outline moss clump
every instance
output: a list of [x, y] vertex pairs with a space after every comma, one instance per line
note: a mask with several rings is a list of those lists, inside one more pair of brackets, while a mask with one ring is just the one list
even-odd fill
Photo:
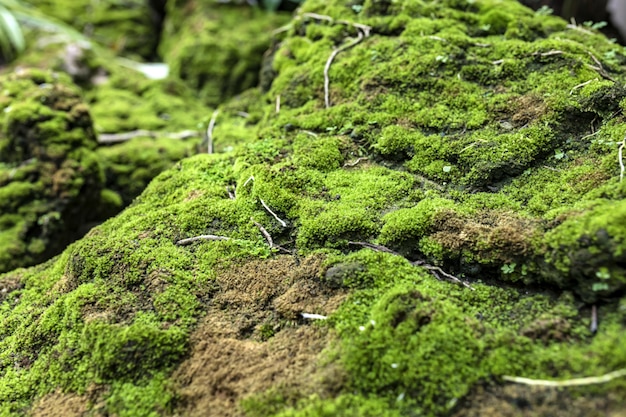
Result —
[[214, 106], [239, 93], [258, 84], [264, 53], [270, 45], [272, 31], [288, 21], [288, 15], [276, 13], [267, 13], [257, 8], [252, 8], [246, 4], [235, 5], [212, 2], [178, 1], [167, 3], [167, 15], [164, 25], [164, 41], [160, 46], [160, 53], [169, 65], [173, 76], [183, 80], [198, 93], [204, 103]]
[[0, 131], [0, 272], [40, 262], [61, 251], [68, 243], [79, 235], [81, 226], [86, 222], [95, 219], [94, 208], [98, 206], [104, 183], [102, 167], [94, 152], [96, 143], [90, 114], [77, 89], [70, 80], [62, 75], [32, 70], [20, 72], [2, 79], [3, 92], [0, 102], [3, 112]]
[[63, 2], [44, 0], [35, 0], [29, 2], [45, 15], [56, 18], [72, 26], [81, 33], [85, 33], [98, 43], [105, 46], [115, 53], [130, 56], [137, 56], [147, 60], [155, 59], [159, 36], [159, 11], [152, 7], [157, 3], [135, 0], [122, 3], [114, 2], [69, 1]]
[[145, 189], [149, 182], [161, 172], [171, 167], [178, 161], [195, 153], [197, 144], [187, 141], [181, 142], [170, 139], [146, 139], [138, 138], [127, 142], [110, 146], [101, 147], [96, 151], [104, 165], [107, 189], [115, 191], [122, 199], [120, 206], [126, 206]]

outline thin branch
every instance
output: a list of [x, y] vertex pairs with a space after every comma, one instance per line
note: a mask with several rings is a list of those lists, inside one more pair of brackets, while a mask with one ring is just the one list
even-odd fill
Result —
[[244, 187], [251, 181], [255, 181], [255, 179], [253, 175], [249, 177], [244, 183], [242, 187]]
[[246, 118], [248, 118], [250, 116], [249, 113], [242, 111], [238, 111], [236, 114], [241, 117]]
[[230, 240], [230, 238], [229, 237], [213, 235], [201, 235], [193, 237], [184, 239], [183, 239], [176, 242], [176, 245], [182, 246], [190, 244], [197, 241], [204, 240]]
[[207, 142], [207, 153], [212, 155], [213, 151], [213, 130], [215, 126], [216, 120], [218, 114], [218, 110], [215, 110], [213, 113], [211, 118], [206, 132]]
[[141, 129], [127, 132], [111, 134], [99, 134], [97, 139], [98, 143], [114, 143], [126, 141], [138, 137], [164, 138], [180, 140], [200, 136], [197, 131], [189, 130], [178, 132], [166, 132], [150, 131]]
[[623, 160], [623, 150], [626, 145], [626, 136], [618, 148], [618, 159], [620, 167], [620, 184], [623, 180], [624, 176], [625, 168]]
[[311, 131], [307, 130], [301, 130], [299, 131], [310, 136], [317, 138], [318, 136], [317, 134]]
[[601, 132], [599, 131], [601, 130], [599, 130], [595, 132], [584, 136], [579, 139], [582, 140], [583, 140], [596, 135]]
[[236, 190], [235, 188], [230, 186], [231, 185], [227, 185], [226, 188], [226, 190], [231, 200], [235, 200], [236, 198]]
[[626, 376], [626, 367], [603, 375], [598, 377], [592, 377], [578, 378], [560, 381], [548, 380], [541, 380], [509, 376], [504, 376], [502, 377], [505, 381], [534, 386], [559, 387], [581, 386], [606, 383], [621, 377]]
[[593, 60], [601, 70], [605, 70], [604, 69], [600, 61], [590, 52], [588, 52], [588, 53]]
[[543, 57], [557, 55], [563, 54], [565, 52], [558, 50], [549, 50], [551, 51], [543, 52], [536, 52], [531, 55], [535, 56], [539, 56]]
[[353, 162], [348, 162], [344, 163], [343, 167], [353, 167], [357, 165], [362, 161], [370, 159], [367, 157], [360, 157]]
[[278, 114], [280, 111], [281, 102], [281, 98], [280, 95], [277, 95], [276, 98], [275, 112]]
[[596, 78], [595, 79], [589, 80], [583, 83], [577, 85], [573, 87], [570, 91], [569, 95], [572, 95], [574, 91], [587, 85], [594, 81], [595, 81], [599, 80]]
[[324, 320], [325, 320], [329, 317], [322, 315], [318, 314], [306, 313], [300, 313], [301, 317], [305, 319]]
[[259, 198], [260, 201], [263, 206], [283, 227], [287, 227], [287, 226], [286, 222], [279, 218], [268, 206], [264, 201], [263, 199]]
[[274, 243], [272, 238], [268, 231], [260, 224], [256, 222], [252, 217], [251, 220], [259, 229], [263, 235], [266, 239], [270, 248], [270, 249], [274, 248]]
[[325, 65], [324, 70], [324, 87], [325, 107], [330, 109], [329, 86], [330, 82], [329, 75], [329, 70], [332, 63], [337, 54], [354, 46], [359, 43], [364, 39], [365, 35], [363, 31], [358, 30], [358, 37], [354, 40], [334, 50], [329, 57]]
[[412, 263], [416, 266], [421, 266], [425, 268], [430, 271], [434, 275], [439, 278], [438, 274], [442, 274], [445, 278], [472, 290], [475, 290], [471, 285], [464, 281], [463, 281], [456, 277], [444, 271], [439, 267], [430, 265], [422, 262], [418, 261]]
[[566, 24], [566, 28], [576, 30], [588, 35], [594, 35], [594, 33], [588, 30], [581, 28], [583, 27], [578, 26], [574, 18], [572, 17], [570, 20], [571, 23], [567, 25]]
[[332, 17], [315, 13], [303, 13], [302, 16], [305, 17], [309, 17], [316, 20], [323, 21], [327, 21], [332, 23], [334, 20]]
[[392, 250], [384, 246], [370, 243], [368, 242], [359, 242], [349, 241], [348, 244], [353, 245], [355, 245], [371, 249], [380, 252], [389, 253], [394, 255], [401, 256], [399, 253]]

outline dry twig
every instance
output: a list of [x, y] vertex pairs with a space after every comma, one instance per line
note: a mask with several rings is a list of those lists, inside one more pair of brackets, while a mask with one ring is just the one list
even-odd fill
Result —
[[243, 187], [244, 187], [251, 181], [255, 181], [254, 175], [253, 177], [252, 175], [244, 182]]
[[301, 317], [305, 319], [324, 320], [325, 320], [329, 317], [323, 315], [310, 313], [300, 313]]
[[579, 88], [581, 88], [589, 84], [594, 81], [595, 81], [599, 80], [596, 78], [595, 79], [589, 80], [583, 83], [577, 85], [573, 87], [570, 91], [569, 95], [572, 95], [575, 90]]
[[272, 238], [268, 231], [260, 224], [256, 222], [252, 217], [251, 220], [259, 229], [263, 235], [266, 239], [270, 248], [270, 249], [274, 248], [274, 243]]
[[623, 160], [623, 150], [626, 145], [626, 136], [618, 148], [618, 160], [620, 168], [620, 182], [622, 182], [624, 177], [625, 168]]
[[264, 201], [263, 199], [259, 198], [260, 201], [263, 206], [283, 227], [287, 227], [287, 226], [286, 222], [279, 218], [269, 207]]
[[229, 185], [227, 185], [226, 188], [229, 198], [233, 200], [236, 199], [236, 189], [233, 187]]
[[214, 235], [201, 235], [193, 237], [184, 239], [183, 239], [176, 242], [176, 245], [182, 246], [190, 244], [197, 241], [204, 240], [230, 240], [230, 238], [229, 237]]
[[324, 70], [324, 87], [325, 107], [330, 109], [329, 86], [330, 82], [329, 75], [329, 70], [332, 63], [337, 54], [352, 47], [361, 42], [366, 35], [362, 31], [358, 30], [358, 37], [354, 40], [334, 50], [329, 57], [325, 65]]
[[539, 56], [544, 57], [548, 56], [557, 55], [563, 54], [563, 51], [557, 50], [549, 50], [551, 51], [543, 52], [536, 52], [531, 55], [535, 56]]
[[534, 386], [559, 387], [566, 387], [590, 385], [609, 382], [620, 377], [626, 376], [626, 368], [623, 368], [598, 377], [592, 377], [578, 378], [560, 381], [546, 380], [539, 380], [519, 377], [507, 376], [502, 377], [505, 381]]
[[207, 142], [207, 153], [212, 155], [213, 151], [213, 130], [215, 126], [216, 120], [218, 114], [218, 110], [215, 110], [213, 113], [211, 118], [206, 132]]
[[[472, 290], [475, 290], [471, 285], [448, 273], [444, 271], [439, 267], [428, 264], [424, 260], [419, 260], [410, 263], [414, 266], [420, 266], [430, 271], [432, 275], [439, 280], [441, 280], [442, 276], [447, 279], [458, 284], [460, 284]], [[403, 256], [398, 253], [384, 246], [370, 243], [368, 242], [356, 242], [350, 241], [349, 244], [356, 245], [368, 248], [376, 251], [388, 253], [399, 256]]]
[[343, 167], [353, 167], [357, 165], [362, 161], [370, 159], [367, 157], [360, 157], [353, 162], [348, 162], [344, 163]]
[[307, 130], [301, 130], [299, 131], [310, 136], [317, 138], [318, 136], [317, 134], [311, 131]]
[[178, 132], [166, 132], [150, 131], [141, 129], [127, 132], [112, 134], [99, 134], [97, 140], [100, 143], [113, 143], [126, 141], [138, 137], [164, 138], [180, 140], [200, 136], [197, 131], [189, 130]]

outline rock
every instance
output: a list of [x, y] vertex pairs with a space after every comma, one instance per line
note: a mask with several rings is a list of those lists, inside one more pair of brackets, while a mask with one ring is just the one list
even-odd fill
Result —
[[3, 116], [0, 120], [0, 272], [38, 263], [61, 251], [67, 244], [80, 235], [80, 228], [86, 223], [97, 218], [97, 213], [104, 186], [103, 168], [95, 154], [96, 140], [91, 117], [87, 106], [81, 98], [79, 90], [63, 75], [33, 70], [18, 72], [10, 76], [4, 76], [1, 82], [3, 91], [0, 101]]
[[[337, 415], [404, 416], [480, 415], [495, 405], [514, 415], [559, 411], [566, 415], [593, 415], [599, 407], [608, 413], [624, 410], [625, 389], [614, 373], [626, 367], [624, 289], [624, 182], [620, 180], [618, 148], [624, 137], [624, 50], [589, 28], [572, 27], [559, 18], [537, 14], [514, 1], [352, 2], [311, 0], [303, 3], [273, 54], [274, 76], [266, 94], [254, 89], [221, 105], [214, 133], [221, 152], [192, 156], [157, 176], [127, 210], [99, 226], [47, 264], [6, 274], [0, 333], [0, 413], [33, 412], [63, 402], [104, 415], [205, 415], [208, 408], [220, 415], [285, 416]], [[564, 380], [603, 375], [614, 381], [579, 386], [572, 395], [539, 390], [547, 387], [510, 388], [511, 376], [543, 380]], [[328, 317], [313, 324], [297, 312]], [[189, 246], [177, 242], [197, 236]]]
[[179, 78], [196, 91], [206, 105], [216, 106], [225, 100], [258, 84], [265, 51], [269, 49], [272, 41], [272, 31], [288, 22], [289, 15], [282, 13], [270, 13], [246, 4], [230, 4], [214, 2], [185, 1], [168, 2], [162, 42], [159, 50], [164, 59], [170, 66], [172, 76]]

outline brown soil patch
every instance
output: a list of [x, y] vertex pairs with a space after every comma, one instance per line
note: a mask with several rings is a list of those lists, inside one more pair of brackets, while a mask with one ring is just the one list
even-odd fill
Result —
[[503, 262], [508, 262], [517, 256], [522, 256], [531, 251], [531, 240], [537, 229], [537, 225], [526, 219], [519, 218], [511, 213], [485, 212], [472, 218], [449, 211], [445, 211], [437, 215], [435, 222], [435, 227], [438, 231], [431, 236], [450, 250], [468, 249], [472, 251], [476, 251], [485, 259], [497, 259]]
[[284, 256], [271, 260], [256, 260], [220, 273], [217, 280], [220, 289], [215, 296], [207, 314], [191, 338], [192, 351], [190, 356], [175, 372], [173, 378], [179, 386], [181, 404], [178, 413], [185, 416], [202, 416], [211, 415], [227, 417], [245, 415], [238, 402], [250, 396], [263, 393], [271, 389], [277, 390], [289, 401], [316, 393], [323, 395], [333, 390], [332, 386], [342, 377], [336, 368], [320, 366], [320, 354], [329, 345], [331, 338], [327, 329], [302, 319], [299, 313], [331, 314], [345, 297], [344, 292], [325, 287], [319, 280], [322, 257], [310, 257], [297, 264], [293, 257]]
[[541, 118], [546, 112], [547, 107], [543, 99], [537, 96], [528, 95], [519, 97], [513, 104], [516, 112], [512, 115], [511, 119], [515, 126], [518, 127], [523, 126], [533, 121]]
[[0, 281], [0, 303], [4, 302], [7, 298], [11, 292], [24, 288], [24, 286], [21, 280], [21, 275], [14, 274], [7, 276]]
[[459, 405], [452, 417], [610, 417], [626, 417], [626, 412], [623, 408], [623, 401], [620, 395], [577, 395], [570, 390], [545, 387], [537, 387], [512, 384], [501, 386], [479, 386], [469, 393]]
[[75, 394], [67, 394], [56, 392], [47, 395], [43, 397], [33, 405], [30, 415], [33, 417], [56, 417], [60, 416], [69, 417], [82, 416], [87, 414], [89, 402], [88, 397]]

